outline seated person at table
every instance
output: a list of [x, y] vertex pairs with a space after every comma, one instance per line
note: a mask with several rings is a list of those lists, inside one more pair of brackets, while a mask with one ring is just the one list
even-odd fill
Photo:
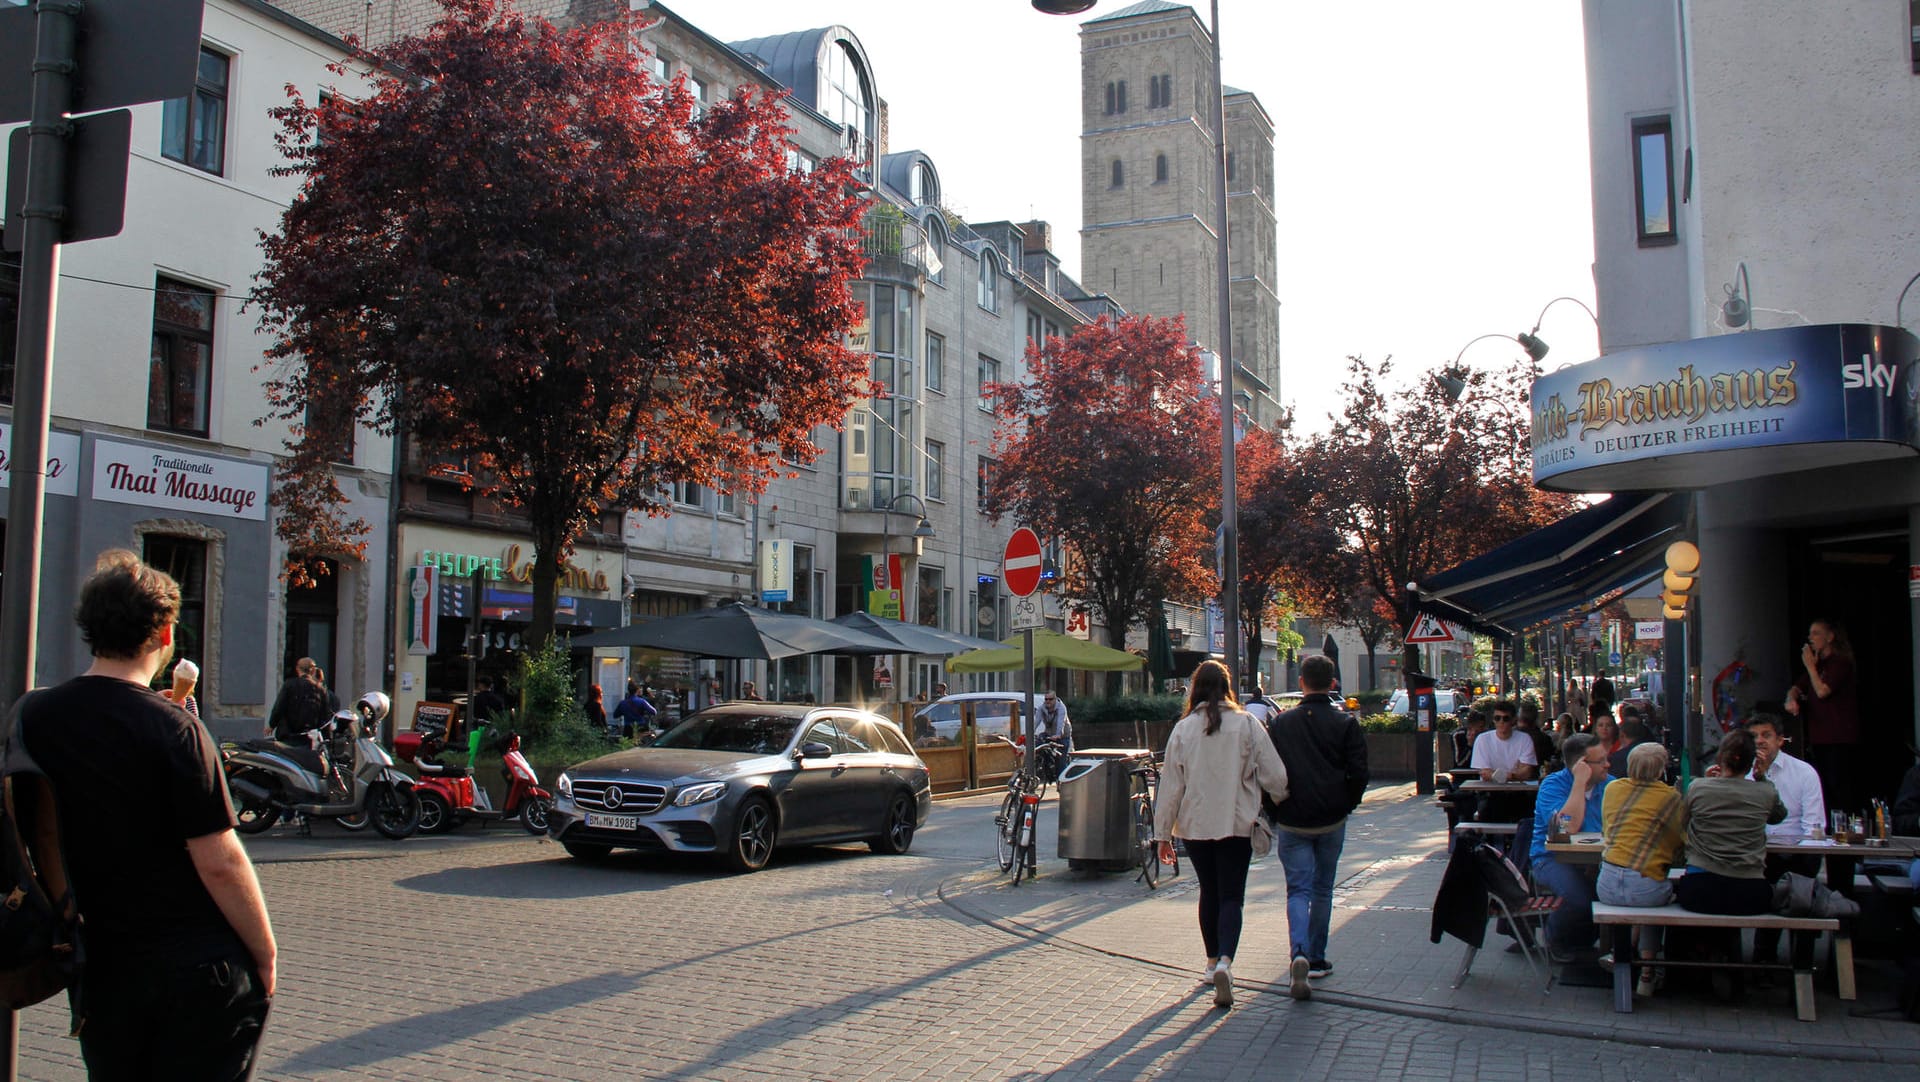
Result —
[[1552, 737], [1540, 729], [1539, 722], [1539, 707], [1531, 701], [1524, 701], [1519, 704], [1516, 725], [1519, 732], [1533, 742], [1536, 765], [1542, 769], [1536, 772], [1543, 773], [1548, 764], [1555, 758], [1556, 750]]
[[1893, 833], [1902, 836], [1920, 836], [1920, 764], [1915, 764], [1905, 775], [1899, 787], [1891, 812]]
[[1517, 713], [1512, 703], [1503, 700], [1492, 703], [1489, 710], [1494, 728], [1479, 735], [1474, 741], [1470, 767], [1478, 769], [1482, 780], [1494, 781], [1525, 780], [1534, 776], [1538, 763], [1532, 738], [1516, 731]]
[[1469, 708], [1462, 711], [1462, 726], [1454, 731], [1452, 738], [1454, 745], [1454, 761], [1457, 766], [1468, 766], [1471, 762], [1474, 744], [1481, 733], [1487, 731], [1487, 722], [1484, 714], [1479, 711]]
[[1546, 921], [1549, 953], [1557, 961], [1568, 961], [1577, 952], [1591, 948], [1597, 936], [1591, 909], [1595, 897], [1591, 868], [1561, 861], [1546, 848], [1554, 816], [1564, 816], [1567, 833], [1593, 830], [1602, 824], [1604, 793], [1610, 780], [1605, 755], [1591, 734], [1576, 734], [1562, 747], [1562, 756], [1571, 765], [1544, 778], [1537, 795], [1530, 843], [1531, 867], [1535, 881], [1560, 896], [1561, 904]]
[[[1616, 778], [1628, 776], [1629, 756], [1634, 748], [1649, 743], [1652, 739], [1651, 733], [1636, 715], [1619, 723], [1620, 743], [1619, 748], [1609, 754], [1609, 773]], [[1665, 769], [1663, 764], [1662, 777]]]
[[[1616, 906], [1662, 906], [1672, 901], [1673, 890], [1667, 877], [1670, 867], [1679, 859], [1684, 841], [1685, 812], [1679, 792], [1663, 781], [1668, 756], [1663, 746], [1643, 741], [1630, 751], [1623, 776], [1607, 785], [1603, 799], [1602, 820], [1605, 846], [1596, 889], [1598, 900]], [[1640, 958], [1649, 961], [1658, 955], [1662, 930], [1656, 926], [1633, 929]], [[1636, 994], [1646, 996], [1654, 993], [1656, 971], [1649, 965], [1641, 970]]]
[[1621, 739], [1618, 725], [1613, 719], [1610, 713], [1596, 707], [1587, 731], [1597, 739], [1609, 757], [1621, 748]]
[[1694, 781], [1685, 793], [1687, 874], [1675, 885], [1676, 900], [1685, 908], [1697, 912], [1734, 915], [1762, 914], [1771, 911], [1773, 890], [1764, 875], [1768, 824], [1784, 822], [1788, 814], [1772, 782], [1747, 778], [1755, 760], [1755, 740], [1746, 729], [1737, 729], [1722, 737], [1715, 765], [1708, 769], [1707, 776]]
[[1777, 721], [1766, 715], [1757, 715], [1747, 722], [1746, 731], [1752, 736], [1755, 750], [1754, 763], [1747, 776], [1750, 780], [1764, 780], [1772, 783], [1787, 814], [1785, 821], [1765, 827], [1768, 836], [1810, 836], [1823, 829], [1826, 823], [1825, 802], [1820, 778], [1812, 766], [1784, 751], [1785, 737]]

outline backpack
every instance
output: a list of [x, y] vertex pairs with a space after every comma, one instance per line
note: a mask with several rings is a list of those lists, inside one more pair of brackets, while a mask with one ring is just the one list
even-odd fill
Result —
[[44, 1000], [74, 983], [81, 965], [80, 919], [61, 850], [52, 784], [15, 739], [22, 714], [17, 704], [9, 721], [0, 786], [0, 926], [0, 1005], [15, 1011]]

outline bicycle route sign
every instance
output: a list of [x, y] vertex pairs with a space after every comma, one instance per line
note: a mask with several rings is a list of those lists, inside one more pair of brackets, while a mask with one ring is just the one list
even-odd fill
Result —
[[1029, 527], [1019, 527], [1009, 539], [1004, 550], [1002, 568], [1004, 581], [1009, 591], [1018, 597], [1026, 597], [1034, 593], [1041, 580], [1043, 565], [1039, 538]]

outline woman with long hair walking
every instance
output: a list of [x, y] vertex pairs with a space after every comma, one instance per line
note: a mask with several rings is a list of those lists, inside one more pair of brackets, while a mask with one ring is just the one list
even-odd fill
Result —
[[1234, 698], [1229, 672], [1220, 662], [1208, 660], [1195, 669], [1190, 685], [1186, 715], [1176, 724], [1168, 740], [1156, 805], [1156, 836], [1161, 860], [1170, 863], [1175, 836], [1183, 840], [1199, 886], [1198, 918], [1207, 961], [1202, 980], [1213, 985], [1217, 1007], [1233, 1004], [1231, 961], [1238, 944], [1254, 827], [1262, 815], [1262, 791], [1277, 803], [1287, 798], [1287, 771], [1264, 729]]

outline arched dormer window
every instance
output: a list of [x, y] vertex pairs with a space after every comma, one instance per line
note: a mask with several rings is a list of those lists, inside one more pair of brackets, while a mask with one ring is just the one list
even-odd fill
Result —
[[910, 197], [915, 205], [923, 206], [937, 204], [940, 200], [939, 183], [930, 164], [924, 161], [914, 163], [910, 176]]
[[822, 112], [841, 127], [846, 139], [848, 155], [862, 166], [868, 165], [875, 136], [874, 107], [869, 75], [853, 45], [843, 39], [837, 40], [820, 63], [818, 100]]
[[1156, 154], [1154, 170], [1156, 184], [1163, 184], [1167, 182], [1169, 174], [1168, 160], [1165, 154]]
[[979, 306], [989, 311], [997, 312], [1000, 287], [999, 282], [1000, 273], [994, 252], [990, 249], [983, 249], [980, 256], [978, 276], [977, 301]]
[[1123, 186], [1124, 178], [1124, 171], [1122, 162], [1118, 159], [1114, 159], [1111, 163], [1111, 174], [1110, 187], [1118, 189]]
[[943, 216], [938, 211], [927, 216], [924, 226], [927, 243], [933, 259], [929, 277], [935, 284], [944, 284], [944, 266], [947, 256], [947, 232]]

